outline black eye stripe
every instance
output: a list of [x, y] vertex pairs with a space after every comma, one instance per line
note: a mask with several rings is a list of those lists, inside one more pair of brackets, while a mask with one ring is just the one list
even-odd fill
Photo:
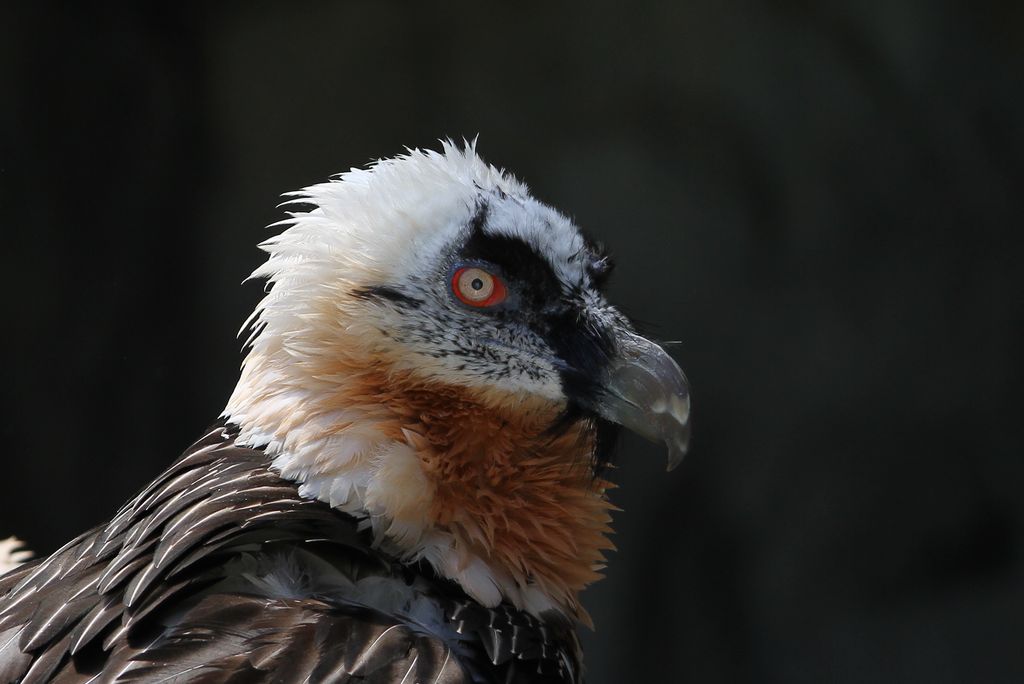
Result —
[[561, 291], [561, 284], [549, 262], [541, 256], [529, 245], [520, 239], [506, 235], [484, 232], [490, 207], [486, 201], [482, 201], [469, 224], [470, 232], [461, 252], [461, 257], [469, 261], [476, 260], [494, 264], [500, 267], [506, 276], [522, 283], [526, 288], [540, 296], [549, 297], [557, 296]]
[[408, 309], [418, 309], [423, 305], [423, 301], [398, 290], [392, 287], [384, 286], [376, 286], [372, 287], [360, 288], [352, 291], [353, 296], [372, 301], [388, 301], [400, 307]]

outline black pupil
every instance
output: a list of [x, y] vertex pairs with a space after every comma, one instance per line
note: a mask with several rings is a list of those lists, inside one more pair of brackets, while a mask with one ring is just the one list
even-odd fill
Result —
[[472, 289], [477, 291], [481, 290], [484, 286], [483, 282], [480, 278], [476, 278], [471, 281], [470, 285]]

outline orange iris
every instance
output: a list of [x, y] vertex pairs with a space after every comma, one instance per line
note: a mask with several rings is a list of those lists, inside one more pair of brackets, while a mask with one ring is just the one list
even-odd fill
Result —
[[451, 284], [452, 290], [458, 299], [465, 304], [478, 308], [484, 308], [493, 306], [505, 300], [507, 294], [507, 290], [502, 280], [498, 277], [478, 267], [461, 267], [454, 273]]

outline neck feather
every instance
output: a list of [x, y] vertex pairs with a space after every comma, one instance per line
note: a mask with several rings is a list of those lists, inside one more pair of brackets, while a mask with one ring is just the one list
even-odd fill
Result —
[[388, 371], [379, 364], [334, 362], [312, 382], [290, 384], [266, 359], [251, 355], [225, 414], [240, 427], [242, 443], [268, 448], [275, 470], [300, 484], [300, 492], [364, 520], [381, 547], [405, 560], [426, 560], [442, 575], [459, 583], [467, 593], [488, 607], [506, 600], [537, 615], [553, 610], [589, 623], [577, 597], [583, 588], [598, 578], [609, 543], [611, 505], [605, 495], [611, 484], [593, 475], [594, 429], [586, 420], [554, 433], [552, 429], [563, 407], [547, 400], [521, 399], [418, 380], [410, 371]]

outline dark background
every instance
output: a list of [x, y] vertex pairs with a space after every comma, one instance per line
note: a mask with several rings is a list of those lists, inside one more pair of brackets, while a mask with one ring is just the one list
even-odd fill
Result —
[[1021, 436], [1024, 277], [1020, 260], [1024, 171], [1024, 3], [871, 2], [717, 0], [615, 3], [590, 1], [556, 3], [144, 3], [119, 9], [22, 3], [0, 9], [0, 218], [3, 289], [0, 537], [15, 532], [43, 554], [108, 516], [215, 420], [233, 385], [241, 357], [236, 332], [262, 290], [239, 282], [257, 265], [280, 194], [410, 146], [435, 146], [438, 136], [475, 136], [486, 159], [511, 169], [612, 248], [619, 262], [611, 295], [653, 335], [682, 341], [672, 349], [694, 384], [696, 439], [685, 465], [666, 477], [660, 450], [630, 438], [621, 457], [617, 545], [604, 581], [586, 594], [598, 631], [585, 634], [591, 682], [1024, 682], [1024, 457]]

